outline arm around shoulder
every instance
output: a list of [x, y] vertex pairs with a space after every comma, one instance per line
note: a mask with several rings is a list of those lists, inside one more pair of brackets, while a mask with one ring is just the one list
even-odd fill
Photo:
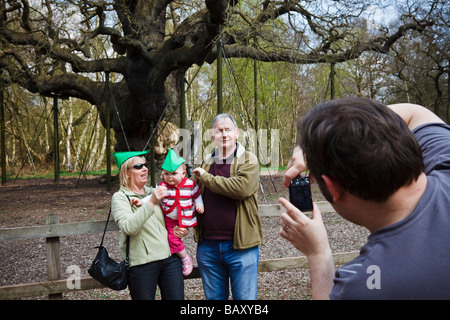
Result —
[[422, 106], [416, 104], [406, 103], [400, 103], [398, 104], [388, 105], [388, 107], [399, 115], [407, 124], [410, 130], [412, 130], [419, 126], [423, 124], [435, 122], [436, 123], [444, 123], [438, 116], [428, 109]]

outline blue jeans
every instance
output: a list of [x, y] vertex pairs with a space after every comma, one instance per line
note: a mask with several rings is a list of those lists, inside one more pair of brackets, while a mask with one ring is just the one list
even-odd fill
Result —
[[248, 249], [240, 250], [234, 250], [232, 241], [207, 240], [203, 240], [198, 244], [197, 251], [197, 260], [203, 284], [205, 295], [207, 300], [228, 300], [229, 296], [229, 287], [230, 281], [232, 294], [234, 300], [255, 300], [257, 296], [257, 271], [259, 259], [259, 246]]

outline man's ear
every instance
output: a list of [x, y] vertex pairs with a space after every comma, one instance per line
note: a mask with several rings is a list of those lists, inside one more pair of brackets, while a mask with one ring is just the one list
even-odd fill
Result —
[[338, 202], [341, 197], [343, 193], [343, 189], [340, 184], [336, 182], [332, 179], [329, 177], [325, 175], [322, 175], [322, 179], [323, 179], [326, 185], [333, 200], [333, 202]]

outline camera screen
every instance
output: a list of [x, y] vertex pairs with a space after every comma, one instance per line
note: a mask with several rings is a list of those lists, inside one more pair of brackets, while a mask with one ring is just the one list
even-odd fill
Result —
[[295, 206], [301, 211], [312, 211], [313, 207], [312, 203], [312, 199], [310, 186], [310, 182], [308, 177], [295, 177], [291, 182], [289, 188], [289, 194], [290, 202]]

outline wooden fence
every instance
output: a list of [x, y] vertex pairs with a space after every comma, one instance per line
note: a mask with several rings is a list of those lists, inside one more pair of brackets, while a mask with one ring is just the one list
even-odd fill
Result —
[[[0, 241], [42, 238], [46, 239], [48, 281], [42, 282], [23, 284], [4, 286], [0, 287], [0, 299], [14, 299], [25, 297], [48, 295], [50, 299], [62, 299], [62, 293], [73, 291], [103, 288], [105, 287], [91, 277], [83, 277], [79, 279], [77, 288], [68, 285], [68, 279], [61, 279], [60, 246], [60, 237], [64, 236], [104, 232], [105, 221], [99, 221], [72, 223], [59, 224], [58, 218], [58, 214], [51, 214], [46, 216], [46, 225], [22, 227], [0, 229]], [[300, 257], [264, 260], [259, 262], [258, 272], [266, 272], [300, 268], [308, 268], [307, 258], [302, 256]], [[259, 210], [260, 216], [280, 216], [284, 209], [280, 204], [273, 205], [260, 205]], [[359, 252], [348, 252], [346, 253], [338, 253], [333, 255], [336, 264], [343, 264], [355, 258]], [[319, 202], [318, 204], [322, 213], [328, 213], [335, 211], [328, 202]], [[197, 268], [195, 266], [193, 272], [186, 278], [188, 279], [201, 277]], [[115, 223], [109, 223], [107, 231], [118, 231], [118, 228]]]

